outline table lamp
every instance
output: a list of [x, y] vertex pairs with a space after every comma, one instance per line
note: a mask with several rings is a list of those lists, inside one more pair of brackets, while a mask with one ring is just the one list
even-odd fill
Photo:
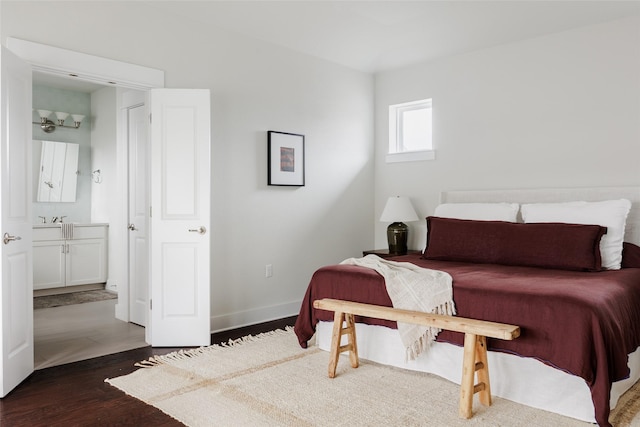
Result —
[[388, 199], [384, 209], [380, 218], [380, 222], [391, 222], [387, 229], [387, 235], [389, 250], [389, 254], [394, 255], [405, 255], [407, 252], [408, 226], [403, 222], [416, 221], [419, 219], [408, 197], [400, 196], [393, 196]]

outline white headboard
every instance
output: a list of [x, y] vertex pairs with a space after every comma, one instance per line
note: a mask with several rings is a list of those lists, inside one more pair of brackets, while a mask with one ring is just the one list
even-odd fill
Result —
[[640, 245], [640, 187], [633, 187], [604, 187], [582, 188], [569, 188], [506, 190], [446, 191], [441, 193], [441, 203], [467, 203], [490, 202], [533, 203], [546, 203], [576, 201], [598, 201], [618, 199], [628, 199], [633, 203], [627, 221], [625, 231], [625, 241]]

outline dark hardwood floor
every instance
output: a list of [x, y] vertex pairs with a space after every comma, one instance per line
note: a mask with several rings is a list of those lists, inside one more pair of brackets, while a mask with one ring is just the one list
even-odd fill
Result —
[[[36, 371], [12, 392], [0, 401], [0, 427], [27, 426], [31, 427], [42, 426], [180, 426], [184, 425], [159, 410], [125, 394], [119, 390], [105, 383], [104, 379], [125, 375], [137, 369], [133, 364], [155, 355], [165, 354], [177, 350], [176, 348], [157, 348], [146, 347]], [[294, 325], [296, 316], [224, 332], [212, 334], [212, 345], [251, 334], [255, 334]]]

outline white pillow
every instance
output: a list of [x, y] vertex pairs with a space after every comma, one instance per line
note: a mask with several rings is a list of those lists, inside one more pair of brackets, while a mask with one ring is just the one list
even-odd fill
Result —
[[600, 247], [603, 269], [617, 270], [621, 268], [622, 250], [627, 216], [631, 207], [631, 202], [625, 199], [596, 202], [575, 202], [557, 203], [523, 204], [521, 208], [522, 217], [525, 223], [556, 222], [583, 224], [593, 224], [607, 227], [607, 233], [601, 238]]
[[479, 220], [488, 220], [516, 222], [519, 206], [517, 203], [445, 203], [436, 207], [434, 215], [440, 217], [460, 219]]

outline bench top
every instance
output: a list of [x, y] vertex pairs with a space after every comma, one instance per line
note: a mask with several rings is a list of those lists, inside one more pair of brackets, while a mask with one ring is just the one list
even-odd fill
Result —
[[334, 311], [368, 317], [436, 327], [445, 330], [467, 333], [506, 340], [512, 340], [521, 335], [519, 326], [482, 320], [415, 311], [355, 302], [325, 298], [326, 299], [315, 300], [313, 304], [314, 308], [330, 311]]

